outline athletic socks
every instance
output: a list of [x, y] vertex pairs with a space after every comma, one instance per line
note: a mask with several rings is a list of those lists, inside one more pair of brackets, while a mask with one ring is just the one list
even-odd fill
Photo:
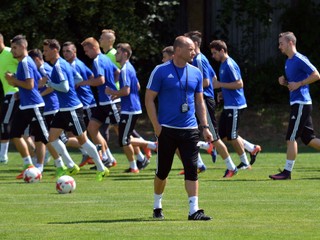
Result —
[[189, 211], [189, 215], [191, 215], [199, 210], [198, 203], [198, 196], [191, 196], [193, 197], [189, 197], [189, 206], [190, 210]]
[[288, 171], [292, 172], [295, 162], [294, 160], [288, 160], [287, 158], [286, 163], [284, 169]]
[[230, 156], [229, 156], [225, 159], [224, 159], [226, 166], [228, 170], [233, 170], [231, 171], [235, 170], [236, 167]]
[[81, 147], [84, 149], [93, 160], [96, 166], [98, 171], [103, 171], [105, 168], [100, 158], [95, 145], [88, 139]]
[[154, 209], [162, 208], [162, 194], [154, 194]]

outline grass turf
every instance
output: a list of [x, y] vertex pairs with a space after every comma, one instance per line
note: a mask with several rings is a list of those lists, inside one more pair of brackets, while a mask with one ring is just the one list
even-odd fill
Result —
[[[212, 163], [209, 155], [203, 152], [202, 156], [208, 169], [199, 175], [199, 206], [205, 209], [205, 213], [213, 217], [213, 221], [203, 222], [187, 221], [188, 203], [184, 187], [183, 176], [178, 175], [182, 164], [176, 159], [169, 177], [163, 200], [165, 220], [156, 222], [152, 217], [153, 199], [153, 180], [155, 165], [155, 154], [148, 168], [137, 174], [122, 173], [129, 166], [123, 153], [114, 154], [118, 161], [118, 166], [111, 169], [111, 174], [102, 182], [95, 182], [95, 171], [89, 170], [89, 165], [84, 166], [78, 175], [74, 176], [78, 187], [74, 193], [62, 195], [55, 192], [54, 168], [51, 161], [46, 167], [41, 183], [27, 184], [14, 178], [22, 168], [22, 161], [18, 153], [10, 152], [8, 165], [0, 165], [0, 239], [108, 239], [277, 239], [320, 239], [320, 195], [319, 188], [320, 172], [319, 153], [305, 152], [300, 154], [294, 168], [291, 181], [274, 181], [269, 179], [267, 175], [277, 173], [278, 168], [284, 166], [285, 153], [261, 152], [251, 170], [241, 170], [233, 179], [222, 179], [226, 167], [220, 157], [216, 164]], [[71, 154], [77, 163], [81, 160], [80, 154], [75, 152]], [[239, 163], [238, 157], [232, 154], [235, 164]]]

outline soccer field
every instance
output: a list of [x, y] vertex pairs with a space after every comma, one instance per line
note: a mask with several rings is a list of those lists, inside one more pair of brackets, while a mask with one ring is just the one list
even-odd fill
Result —
[[[261, 152], [252, 170], [241, 170], [233, 179], [222, 179], [225, 168], [223, 161], [219, 158], [217, 163], [213, 164], [209, 155], [203, 152], [202, 156], [208, 169], [199, 175], [200, 186], [199, 199], [199, 206], [205, 209], [205, 213], [213, 217], [212, 221], [204, 222], [188, 221], [187, 216], [189, 207], [182, 176], [178, 175], [182, 164], [176, 159], [168, 181], [163, 200], [165, 220], [156, 222], [152, 217], [153, 199], [153, 180], [155, 165], [155, 154], [151, 160], [151, 164], [138, 174], [122, 173], [128, 166], [127, 161], [122, 153], [115, 154], [118, 164], [103, 182], [95, 182], [95, 172], [89, 169], [90, 165], [86, 165], [75, 178], [77, 185], [75, 192], [71, 194], [58, 194], [55, 189], [54, 167], [52, 161], [46, 166], [42, 181], [34, 184], [28, 184], [14, 178], [22, 168], [22, 160], [17, 153], [10, 152], [8, 165], [0, 165], [0, 239], [56, 239], [168, 239], [250, 239], [320, 239], [320, 169], [319, 154], [311, 152], [300, 153], [290, 181], [274, 181], [269, 179], [267, 175], [276, 173], [279, 167], [283, 168], [285, 160], [285, 153]], [[72, 156], [76, 162], [80, 162], [80, 154], [73, 152]], [[232, 154], [235, 164], [239, 163], [238, 157]]]

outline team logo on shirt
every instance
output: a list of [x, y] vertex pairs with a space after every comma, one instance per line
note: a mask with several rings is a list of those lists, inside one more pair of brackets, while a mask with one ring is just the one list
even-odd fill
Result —
[[170, 73], [167, 78], [174, 78], [174, 76]]

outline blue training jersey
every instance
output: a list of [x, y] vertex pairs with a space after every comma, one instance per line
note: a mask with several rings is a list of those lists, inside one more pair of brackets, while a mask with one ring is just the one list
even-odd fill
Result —
[[121, 97], [121, 113], [126, 114], [141, 114], [142, 112], [139, 94], [138, 84], [139, 84], [138, 78], [137, 78], [135, 69], [129, 61], [127, 61], [122, 68], [120, 74], [119, 79], [120, 89], [126, 86], [130, 87], [130, 92], [128, 96], [125, 96]]
[[[288, 82], [298, 82], [303, 80], [307, 78], [310, 74], [316, 70], [315, 66], [311, 64], [307, 57], [297, 52], [291, 59], [287, 59], [285, 65], [285, 71]], [[309, 91], [309, 85], [304, 85], [293, 91], [290, 91], [290, 103], [291, 105], [296, 103], [303, 104], [311, 104], [312, 100]]]
[[209, 79], [209, 86], [205, 87], [203, 90], [203, 92], [204, 96], [212, 98], [214, 98], [214, 94], [213, 83], [212, 81], [213, 79], [216, 75], [215, 71], [214, 71], [205, 55], [201, 53], [198, 53], [194, 58], [191, 64], [197, 67], [198, 67], [202, 74], [204, 80], [205, 78]]
[[104, 76], [105, 80], [104, 84], [97, 87], [98, 91], [98, 97], [100, 106], [101, 105], [105, 105], [112, 104], [114, 101], [111, 100], [111, 96], [106, 94], [105, 93], [105, 87], [107, 86], [113, 90], [117, 90], [115, 83], [114, 76], [114, 72], [118, 69], [112, 62], [108, 57], [101, 53], [99, 53], [95, 59], [94, 58], [92, 69], [95, 78], [99, 77], [100, 76]]
[[[221, 87], [224, 101], [224, 109], [239, 109], [246, 108], [247, 106], [243, 88], [237, 89], [230, 89], [222, 88]], [[231, 82], [238, 81], [242, 79], [240, 69], [236, 62], [231, 58], [229, 56], [225, 61], [221, 63], [219, 71], [219, 77], [221, 82], [229, 83]]]
[[[59, 103], [58, 98], [54, 90], [52, 92], [43, 96], [42, 97], [45, 103], [44, 111], [43, 115], [47, 115], [56, 113], [59, 109]], [[41, 66], [39, 71], [41, 76], [44, 77], [50, 77], [52, 70], [52, 66], [50, 66], [47, 62], [43, 62], [45, 63]], [[42, 88], [39, 88], [39, 92], [41, 93], [45, 91], [47, 88], [47, 86], [43, 86]]]
[[33, 79], [34, 83], [34, 87], [31, 90], [20, 87], [19, 88], [20, 105], [20, 109], [28, 109], [36, 107], [41, 107], [45, 105], [43, 100], [38, 90], [38, 82], [41, 77], [34, 62], [30, 56], [25, 56], [19, 63], [17, 69], [16, 78], [20, 81], [25, 81], [28, 79]]
[[[79, 98], [83, 105], [84, 110], [85, 109], [96, 106], [96, 102], [92, 92], [90, 86], [86, 85], [84, 85], [76, 88], [76, 91]], [[71, 64], [71, 65], [75, 70], [76, 72], [80, 74], [83, 80], [83, 81], [87, 81], [91, 75], [92, 77], [93, 75], [93, 73], [82, 61], [77, 58], [75, 58], [75, 59]]]
[[[182, 129], [190, 129], [197, 128], [198, 126], [195, 114], [195, 94], [203, 92], [203, 87], [202, 75], [199, 69], [189, 64], [182, 68], [176, 67], [173, 63], [173, 61], [169, 61], [155, 67], [157, 68], [152, 71], [146, 88], [158, 93], [158, 121], [163, 126]], [[182, 104], [188, 103], [189, 110], [186, 112], [181, 112]], [[186, 88], [186, 82], [188, 83]]]
[[59, 57], [55, 64], [54, 64], [51, 76], [51, 81], [54, 83], [58, 84], [62, 82], [63, 81], [68, 81], [69, 87], [69, 91], [65, 93], [66, 92], [62, 92], [55, 90], [59, 99], [60, 111], [68, 111], [72, 110], [77, 109], [83, 106], [79, 99], [75, 90], [74, 81], [73, 71], [72, 68], [68, 62], [63, 59], [64, 58]]

